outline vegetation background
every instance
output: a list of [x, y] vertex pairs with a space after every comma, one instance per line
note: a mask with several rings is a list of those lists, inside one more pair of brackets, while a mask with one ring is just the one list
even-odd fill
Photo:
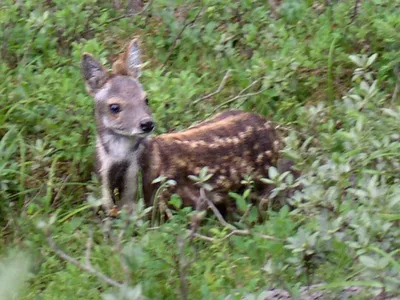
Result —
[[[0, 299], [200, 299], [264, 299], [267, 288], [283, 288], [294, 296], [299, 295], [302, 286], [321, 282], [320, 290], [331, 291], [332, 299], [346, 286], [363, 287], [354, 299], [400, 297], [400, 150], [400, 70], [400, 2], [396, 0], [284, 0], [257, 1], [253, 0], [149, 0], [68, 0], [3, 0], [0, 4], [0, 193]], [[124, 216], [112, 223], [103, 222], [93, 213], [98, 201], [98, 183], [93, 173], [95, 127], [92, 101], [85, 91], [79, 68], [81, 52], [91, 52], [105, 63], [112, 61], [124, 45], [135, 35], [141, 36], [145, 65], [142, 82], [149, 95], [159, 133], [182, 129], [224, 108], [233, 107], [262, 113], [281, 125], [287, 136], [285, 154], [295, 162], [302, 175], [297, 181], [272, 169], [269, 180], [276, 186], [274, 196], [291, 186], [301, 183], [304, 189], [285, 201], [279, 209], [266, 208], [264, 223], [254, 223], [254, 209], [246, 200], [251, 192], [251, 179], [247, 179], [250, 187], [243, 195], [231, 194], [238, 206], [240, 219], [229, 227], [211, 214], [196, 237], [188, 239], [186, 229], [193, 211], [177, 209], [172, 220], [154, 227], [144, 215], [150, 210], [141, 206], [132, 218]], [[175, 197], [171, 201], [178, 209], [181, 202]]]

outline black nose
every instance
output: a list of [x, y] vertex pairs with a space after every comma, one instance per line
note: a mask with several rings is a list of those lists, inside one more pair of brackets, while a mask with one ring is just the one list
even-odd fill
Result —
[[147, 119], [145, 120], [140, 121], [140, 127], [143, 131], [143, 132], [147, 133], [152, 131], [154, 128], [154, 124], [152, 120]]

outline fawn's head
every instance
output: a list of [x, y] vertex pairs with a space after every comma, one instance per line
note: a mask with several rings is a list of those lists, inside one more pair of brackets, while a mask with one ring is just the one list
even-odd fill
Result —
[[99, 130], [106, 130], [116, 134], [128, 137], [144, 136], [150, 133], [154, 129], [154, 124], [152, 119], [147, 96], [138, 80], [141, 74], [140, 68], [141, 66], [140, 51], [137, 39], [133, 39], [130, 43], [126, 50], [121, 56], [113, 65], [113, 70], [110, 74], [91, 54], [84, 53], [81, 62], [81, 68], [88, 93], [94, 97], [95, 103], [95, 113]]

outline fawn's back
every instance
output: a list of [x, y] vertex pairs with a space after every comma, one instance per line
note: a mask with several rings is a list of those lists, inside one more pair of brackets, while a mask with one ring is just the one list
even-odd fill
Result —
[[[215, 117], [181, 132], [165, 134], [155, 137], [146, 143], [145, 150], [141, 156], [140, 162], [143, 172], [144, 193], [146, 201], [151, 203], [157, 185], [152, 184], [153, 180], [160, 176], [175, 180], [177, 184], [163, 191], [162, 196], [167, 200], [173, 192], [177, 194], [182, 198], [184, 205], [198, 206], [199, 186], [189, 179], [189, 175], [198, 175], [203, 167], [208, 166], [208, 173], [213, 174], [207, 183], [214, 189], [207, 194], [213, 202], [220, 203], [229, 202], [227, 195], [229, 191], [239, 191], [243, 186], [242, 181], [248, 175], [257, 183], [262, 177], [267, 177], [269, 167], [277, 165], [281, 143], [277, 134], [271, 123], [259, 115], [237, 110], [229, 110], [216, 115]], [[267, 186], [259, 184], [262, 196], [267, 192]]]

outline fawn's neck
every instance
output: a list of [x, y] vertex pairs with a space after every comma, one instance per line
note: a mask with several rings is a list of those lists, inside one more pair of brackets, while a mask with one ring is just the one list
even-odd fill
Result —
[[[145, 138], [143, 137], [129, 137], [116, 134], [108, 130], [101, 132], [99, 132], [97, 137], [98, 141], [98, 145], [102, 150], [100, 154], [114, 161], [129, 160], [129, 161], [136, 160], [139, 154], [143, 149], [142, 145]], [[102, 159], [102, 157], [99, 158]]]

